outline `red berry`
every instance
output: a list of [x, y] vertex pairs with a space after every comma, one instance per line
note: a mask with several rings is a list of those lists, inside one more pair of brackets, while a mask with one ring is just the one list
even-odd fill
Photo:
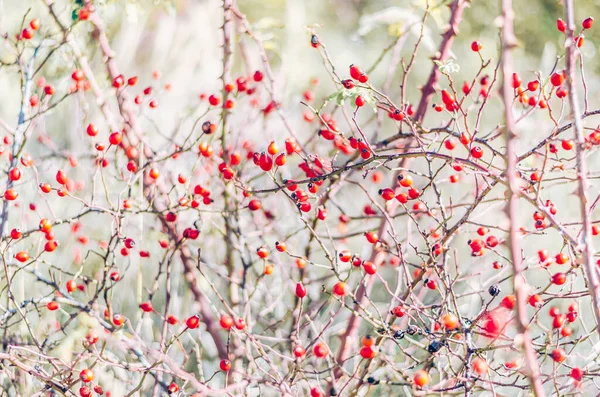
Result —
[[528, 300], [529, 304], [533, 307], [536, 307], [542, 304], [543, 302], [543, 300], [539, 295], [535, 294], [533, 295], [531, 295]]
[[33, 38], [35, 34], [34, 30], [29, 27], [26, 28], [22, 30], [21, 37], [24, 39], [29, 40]]
[[186, 326], [191, 329], [194, 329], [198, 327], [199, 325], [199, 320], [198, 316], [191, 316], [193, 317], [189, 317], [186, 321]]
[[556, 72], [551, 75], [550, 80], [551, 84], [556, 87], [560, 86], [564, 83], [565, 77], [563, 73], [562, 72], [560, 73]]
[[468, 95], [471, 91], [471, 87], [468, 82], [465, 81], [463, 84], [462, 89], [462, 91], [464, 95]]
[[563, 253], [560, 253], [556, 255], [555, 260], [557, 264], [561, 265], [566, 264], [569, 260], [569, 256]]
[[28, 259], [29, 261], [29, 255], [27, 252], [23, 251], [22, 251], [20, 252], [19, 252], [14, 256], [16, 260], [22, 263], [27, 261]]
[[22, 236], [22, 232], [17, 228], [13, 229], [12, 229], [10, 233], [11, 237], [13, 240], [17, 240], [21, 238]]
[[332, 290], [333, 294], [337, 295], [338, 296], [344, 296], [346, 292], [346, 285], [345, 283], [340, 281], [341, 282], [336, 283], [333, 288]]
[[392, 314], [397, 317], [402, 317], [406, 314], [406, 310], [404, 307], [400, 306], [397, 306], [392, 309]]
[[393, 189], [387, 188], [379, 191], [380, 196], [386, 201], [387, 201], [391, 200], [395, 198], [395, 193]]
[[484, 152], [482, 148], [478, 146], [475, 146], [471, 148], [471, 154], [474, 158], [479, 159], [483, 157]]
[[220, 318], [220, 319], [219, 323], [222, 328], [228, 330], [232, 328], [233, 324], [233, 319], [231, 316], [227, 315], [222, 315]]
[[18, 181], [21, 177], [21, 172], [18, 168], [14, 167], [16, 168], [11, 168], [9, 172], [9, 179], [12, 181]]
[[125, 317], [120, 314], [114, 314], [112, 320], [113, 324], [117, 326], [121, 326], [125, 321]]
[[472, 360], [471, 365], [475, 373], [479, 375], [483, 375], [487, 373], [489, 368], [488, 364], [485, 360], [478, 357], [477, 357]]
[[67, 184], [68, 180], [68, 177], [64, 171], [60, 170], [59, 170], [56, 175], [56, 180], [59, 184], [63, 185]]
[[362, 265], [364, 270], [365, 270], [365, 273], [371, 275], [375, 274], [377, 272], [377, 268], [375, 264], [374, 263], [369, 261], [365, 261]]
[[19, 194], [15, 191], [12, 189], [7, 189], [4, 193], [4, 198], [9, 201], [12, 201], [16, 200]]
[[236, 329], [241, 330], [242, 330], [246, 327], [246, 323], [244, 319], [242, 318], [237, 318], [234, 323]]
[[76, 287], [76, 282], [73, 280], [68, 280], [66, 283], [66, 288], [69, 293], [70, 293], [74, 292], [77, 286]]
[[176, 383], [172, 382], [168, 387], [168, 389], [169, 393], [173, 393], [173, 394], [178, 392], [179, 391], [179, 387]]
[[454, 314], [450, 313], [445, 313], [441, 318], [441, 322], [444, 328], [448, 330], [452, 330], [456, 329], [460, 325], [459, 320]]
[[574, 146], [574, 141], [572, 140], [562, 140], [561, 143], [562, 148], [565, 150], [571, 150]]
[[173, 315], [168, 315], [166, 319], [167, 323], [169, 323], [171, 325], [176, 325], [179, 321], [177, 317]]
[[94, 374], [92, 370], [86, 368], [81, 371], [79, 375], [80, 380], [84, 382], [84, 383], [88, 383], [94, 380]]
[[275, 159], [275, 164], [279, 167], [281, 167], [285, 165], [287, 161], [287, 158], [285, 153], [280, 153]]
[[413, 377], [413, 381], [417, 387], [422, 387], [426, 386], [429, 382], [430, 380], [429, 376], [427, 372], [423, 370], [420, 370], [416, 371]]
[[372, 359], [376, 356], [376, 352], [373, 348], [372, 346], [363, 346], [360, 350], [360, 354], [362, 358], [367, 359]]
[[486, 245], [491, 248], [492, 248], [496, 247], [499, 243], [497, 237], [493, 236], [489, 236], [486, 240]]
[[358, 66], [354, 65], [350, 65], [350, 73], [351, 77], [355, 80], [359, 80], [362, 75], [364, 74], [362, 70]]
[[571, 378], [572, 378], [577, 381], [581, 381], [583, 379], [584, 373], [583, 369], [582, 369], [578, 367], [573, 367], [570, 373]]
[[445, 148], [449, 150], [453, 150], [456, 146], [456, 142], [454, 139], [450, 138], [449, 138], [444, 141]]
[[563, 362], [566, 358], [566, 354], [564, 350], [561, 348], [556, 348], [551, 352], [551, 356], [554, 361], [558, 363], [559, 363]]
[[37, 18], [35, 18], [31, 20], [29, 24], [30, 28], [34, 30], [38, 30], [40, 28], [41, 24], [39, 19]]
[[516, 304], [516, 297], [513, 295], [509, 295], [505, 297], [504, 297], [501, 302], [500, 305], [502, 307], [512, 310], [515, 308]]
[[121, 143], [122, 139], [122, 134], [118, 132], [113, 132], [109, 137], [109, 141], [111, 145], [118, 145]]
[[556, 285], [561, 285], [565, 284], [566, 280], [566, 275], [563, 273], [558, 272], [560, 273], [555, 273], [552, 277], [552, 283]]
[[358, 95], [355, 100], [355, 103], [357, 107], [361, 107], [364, 106], [365, 102], [364, 98], [360, 95]]
[[302, 299], [303, 298], [305, 297], [307, 293], [306, 289], [302, 283], [297, 283], [295, 291], [297, 297]]
[[372, 244], [376, 244], [379, 240], [379, 238], [377, 234], [373, 232], [367, 232], [366, 231], [365, 236], [368, 242]]
[[563, 314], [559, 314], [553, 318], [553, 328], [556, 329], [560, 328], [564, 325], [566, 318], [567, 317]]
[[312, 387], [310, 391], [310, 397], [324, 397], [324, 393], [317, 387]]
[[295, 357], [298, 358], [302, 358], [306, 354], [306, 350], [301, 346], [296, 346], [293, 352]]
[[214, 95], [210, 95], [209, 97], [209, 101], [210, 105], [215, 106], [219, 105], [220, 101], [221, 101], [220, 97]]
[[326, 357], [329, 353], [329, 349], [328, 348], [324, 343], [320, 342], [314, 345], [313, 351], [314, 355], [318, 358], [322, 358]]
[[122, 75], [120, 75], [114, 78], [112, 83], [113, 87], [118, 89], [118, 88], [122, 87], [125, 83], [124, 78]]
[[537, 80], [532, 80], [534, 81], [530, 81], [527, 85], [529, 91], [534, 92], [538, 90], [539, 86], [539, 81]]
[[228, 360], [224, 359], [222, 360], [221, 360], [219, 365], [221, 370], [225, 372], [229, 371], [232, 367], [232, 363]]
[[446, 106], [451, 107], [452, 107], [455, 102], [455, 100], [454, 96], [444, 89], [444, 90], [441, 91], [441, 95], [442, 101]]
[[513, 73], [512, 76], [512, 87], [515, 89], [519, 88], [521, 84], [521, 80], [518, 74], [517, 73]]

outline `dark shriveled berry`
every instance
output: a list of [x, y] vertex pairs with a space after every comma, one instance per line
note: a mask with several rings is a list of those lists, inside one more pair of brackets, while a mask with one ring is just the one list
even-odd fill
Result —
[[494, 297], [499, 295], [501, 291], [500, 287], [496, 284], [494, 284], [490, 286], [488, 290], [489, 294]]
[[444, 347], [445, 343], [442, 341], [434, 341], [430, 343], [428, 347], [428, 351], [429, 353], [433, 354], [439, 351]]
[[316, 35], [312, 35], [311, 38], [311, 44], [313, 47], [317, 47], [319, 44], [319, 40], [317, 36]]

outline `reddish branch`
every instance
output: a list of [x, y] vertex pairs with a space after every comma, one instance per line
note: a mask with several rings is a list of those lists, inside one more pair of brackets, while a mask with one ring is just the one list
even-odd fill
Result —
[[525, 355], [525, 366], [524, 371], [531, 385], [536, 396], [545, 396], [539, 375], [539, 367], [536, 354], [527, 328], [528, 320], [527, 310], [528, 286], [525, 278], [523, 261], [518, 239], [520, 234], [518, 222], [518, 198], [520, 188], [519, 184], [520, 180], [517, 168], [518, 160], [516, 151], [517, 141], [516, 129], [512, 106], [514, 94], [510, 83], [512, 79], [512, 51], [516, 44], [513, 27], [514, 14], [512, 6], [512, 0], [502, 0], [502, 13], [503, 19], [502, 36], [502, 95], [505, 111], [506, 159], [507, 166], [506, 172], [509, 188], [509, 197], [506, 209], [509, 225], [509, 237], [507, 244], [510, 250], [510, 256], [513, 269], [513, 280], [517, 311], [516, 326], [521, 336], [523, 348]]
[[[446, 61], [450, 54], [454, 39], [458, 33], [458, 27], [462, 19], [463, 12], [468, 2], [467, 0], [456, 0], [450, 5], [451, 15], [449, 21], [448, 28], [442, 36], [442, 41], [439, 50], [435, 55], [434, 60], [442, 62]], [[417, 123], [421, 123], [431, 103], [431, 101], [435, 93], [440, 76], [439, 67], [435, 62], [426, 84], [421, 89], [422, 95], [416, 112], [414, 117]]]
[[574, 32], [575, 26], [573, 0], [564, 0], [564, 6], [567, 25], [566, 36], [566, 82], [568, 90], [568, 97], [571, 110], [576, 141], [576, 160], [578, 187], [578, 196], [580, 203], [580, 209], [583, 225], [581, 235], [581, 245], [577, 248], [581, 250], [588, 287], [592, 300], [597, 332], [600, 336], [600, 286], [597, 267], [594, 262], [594, 251], [592, 239], [592, 223], [590, 217], [591, 212], [588, 188], [588, 171], [585, 156], [586, 141], [583, 133], [582, 116], [577, 95], [577, 86], [575, 82], [576, 62], [579, 53], [574, 41]]
[[[212, 337], [219, 353], [224, 358], [227, 354], [227, 348], [221, 337], [219, 325], [211, 311], [209, 303], [205, 295], [198, 286], [198, 282], [195, 274], [196, 262], [187, 246], [182, 245], [179, 250], [179, 255], [184, 267], [184, 276], [199, 307], [201, 319], [205, 324], [209, 333]], [[98, 44], [105, 58], [105, 62], [109, 76], [112, 80], [121, 75], [114, 57], [114, 53], [111, 48], [98, 13], [93, 13], [90, 19], [96, 30], [95, 36], [98, 40]], [[107, 103], [97, 83], [94, 75], [85, 58], [79, 50], [75, 42], [69, 39], [82, 69], [89, 80], [103, 112], [111, 128], [119, 130], [112, 122], [113, 118]], [[131, 133], [127, 135], [131, 145], [136, 145], [138, 141], [136, 116], [131, 106], [130, 96], [127, 91], [123, 89], [118, 94], [120, 108], [125, 120], [129, 124]], [[157, 213], [159, 219], [167, 231], [172, 241], [179, 241], [179, 236], [176, 228], [167, 222], [157, 200], [153, 199], [154, 193], [150, 184], [144, 184], [144, 195], [152, 205], [153, 210]], [[51, 0], [47, 5], [65, 33], [66, 30], [54, 13]], [[159, 191], [164, 194], [164, 187]]]
[[[341, 338], [340, 348], [337, 357], [337, 362], [341, 364], [348, 358], [352, 349], [352, 345], [356, 342], [356, 338], [361, 319], [356, 315], [357, 310], [366, 303], [366, 297], [370, 293], [376, 278], [371, 278], [365, 282], [361, 284], [356, 294], [356, 300], [360, 303], [354, 306], [354, 310], [350, 315], [345, 331]], [[458, 26], [462, 18], [462, 14], [467, 2], [463, 0], [455, 0], [450, 7], [451, 13], [449, 21], [449, 26], [442, 36], [442, 40], [440, 46], [437, 59], [443, 61], [448, 57], [455, 37], [458, 32]], [[435, 62], [426, 85], [422, 89], [422, 96], [414, 119], [417, 124], [421, 124], [432, 97], [435, 92], [436, 86], [440, 76], [439, 68]], [[369, 260], [379, 267], [385, 259], [385, 254], [374, 248], [371, 254]], [[379, 236], [385, 236], [389, 229], [389, 223], [387, 219], [383, 218], [377, 230]], [[393, 213], [399, 204], [396, 200], [387, 203], [386, 210], [389, 213]], [[400, 168], [406, 168], [410, 158], [403, 158], [400, 164]], [[341, 376], [341, 372], [338, 368], [335, 373], [336, 376]], [[396, 174], [392, 183], [396, 182]]]

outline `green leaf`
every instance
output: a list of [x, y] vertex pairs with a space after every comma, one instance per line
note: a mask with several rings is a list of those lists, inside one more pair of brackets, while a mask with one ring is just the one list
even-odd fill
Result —
[[336, 98], [336, 103], [340, 106], [342, 106], [347, 98], [349, 98], [353, 95], [347, 90], [341, 90], [338, 94]]
[[323, 107], [329, 102], [333, 100], [337, 101], [336, 102], [339, 106], [343, 105], [346, 99], [355, 97], [355, 96], [359, 94], [357, 93], [356, 88], [354, 88], [350, 90], [343, 88], [340, 90], [335, 92], [327, 97], [326, 98], [322, 107]]
[[457, 73], [460, 71], [460, 67], [458, 64], [454, 63], [454, 59], [449, 59], [443, 62], [436, 60], [433, 61], [438, 65], [438, 67], [441, 73], [446, 74], [450, 74]]
[[339, 95], [340, 91], [337, 91], [332, 94], [331, 94], [325, 98], [325, 102], [328, 102], [334, 99]]

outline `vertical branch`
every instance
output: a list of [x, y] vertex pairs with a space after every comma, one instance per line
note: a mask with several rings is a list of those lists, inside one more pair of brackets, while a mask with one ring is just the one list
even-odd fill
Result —
[[[38, 51], [37, 47], [26, 66], [22, 90], [23, 90], [19, 114], [18, 117], [18, 124], [14, 134], [14, 138], [11, 151], [11, 158], [9, 170], [15, 167], [18, 163], [18, 158], [25, 142], [26, 127], [25, 120], [25, 112], [31, 93], [32, 77], [34, 62]], [[9, 200], [3, 200], [2, 211], [0, 217], [0, 238], [6, 234], [7, 224], [9, 213]], [[10, 178], [7, 178], [6, 189], [12, 188], [13, 182]]]
[[536, 396], [545, 396], [539, 376], [539, 368], [535, 351], [527, 329], [527, 301], [528, 293], [526, 280], [523, 273], [523, 264], [518, 240], [519, 228], [517, 223], [518, 213], [519, 180], [517, 172], [516, 138], [514, 117], [512, 111], [512, 100], [513, 94], [510, 82], [512, 74], [512, 51], [516, 44], [513, 27], [514, 15], [512, 5], [512, 0], [502, 0], [502, 13], [503, 19], [502, 36], [502, 60], [501, 64], [502, 76], [502, 95], [505, 112], [505, 124], [507, 167], [506, 173], [509, 187], [509, 198], [506, 208], [509, 224], [509, 238], [507, 242], [510, 250], [511, 261], [513, 268], [513, 279], [517, 310], [516, 322], [517, 328], [522, 337], [525, 356], [525, 364], [524, 371]]
[[[442, 41], [439, 50], [434, 59], [442, 62], [446, 60], [450, 54], [454, 39], [458, 33], [458, 26], [462, 18], [462, 14], [467, 3], [467, 0], [456, 0], [450, 5], [451, 13], [449, 21], [448, 28], [442, 36]], [[422, 94], [415, 116], [415, 120], [419, 123], [422, 121], [430, 104], [440, 77], [440, 73], [438, 65], [434, 63], [432, 70], [426, 83], [421, 89]]]
[[296, 142], [300, 143], [301, 141], [299, 136], [296, 132], [280, 106], [280, 102], [275, 90], [275, 76], [271, 68], [265, 47], [261, 39], [254, 33], [248, 20], [244, 14], [243, 14], [233, 5], [231, 10], [241, 24], [245, 31], [245, 33], [253, 39], [257, 46], [259, 55], [263, 66], [266, 78], [269, 84], [265, 84], [264, 86], [272, 100], [276, 105], [276, 110], [280, 117], [286, 129], [295, 140]]
[[[226, 106], [226, 103], [229, 99], [229, 92], [226, 86], [232, 82], [231, 71], [233, 60], [233, 31], [232, 8], [234, 5], [234, 0], [223, 0], [223, 24], [222, 28], [223, 36], [223, 69], [221, 78], [222, 80], [222, 93], [223, 99], [221, 116], [222, 128], [221, 143], [222, 157], [224, 162], [228, 163], [227, 146], [227, 139], [229, 132], [228, 118], [231, 112]], [[225, 227], [224, 244], [226, 248], [225, 263], [230, 278], [235, 279], [235, 271], [234, 254], [235, 250], [234, 239], [234, 221], [231, 209], [233, 204], [237, 207], [234, 197], [230, 196], [228, 189], [230, 184], [225, 182], [223, 193], [224, 210], [222, 215]], [[230, 302], [233, 308], [239, 304], [240, 299], [239, 296], [237, 283], [231, 282], [228, 289]], [[225, 352], [219, 351], [221, 358], [229, 358], [229, 348], [227, 347]], [[234, 361], [234, 369], [238, 369], [243, 364], [239, 358]], [[236, 338], [233, 342], [234, 352], [240, 344]], [[227, 374], [227, 382], [231, 381], [231, 373]], [[236, 381], [239, 377], [236, 374]]]
[[[209, 303], [207, 298], [197, 284], [197, 279], [194, 273], [196, 268], [192, 253], [187, 246], [183, 245], [179, 250], [179, 255], [184, 267], [184, 276], [199, 307], [201, 318], [213, 340], [220, 355], [223, 356], [227, 350], [220, 333], [220, 328], [211, 311]], [[72, 47], [78, 61], [86, 77], [91, 83], [94, 94], [107, 121], [113, 130], [118, 130], [117, 126], [113, 121], [107, 102], [103, 96], [92, 70], [82, 53], [78, 48], [75, 39], [68, 41]], [[97, 43], [104, 57], [107, 72], [111, 80], [121, 75], [113, 53], [99, 16], [95, 12], [90, 19], [96, 31]], [[161, 210], [157, 201], [153, 199], [152, 185], [141, 182], [143, 187], [143, 193], [152, 208], [158, 215], [158, 219], [166, 230], [169, 236], [173, 241], [177, 241], [179, 237], [175, 226], [167, 222]], [[129, 102], [129, 96], [126, 90], [121, 90], [118, 96], [121, 115], [128, 124], [133, 132], [137, 132], [138, 128], [137, 119], [134, 111]], [[47, 0], [47, 6], [54, 19], [66, 36], [68, 32], [54, 12], [52, 2]], [[128, 134], [129, 141], [132, 146], [138, 144], [141, 137], [133, 134]], [[159, 186], [161, 193], [165, 193], [164, 187]]]
[[[223, 34], [223, 70], [221, 78], [223, 83], [222, 90], [223, 101], [221, 115], [222, 128], [221, 145], [223, 161], [227, 163], [227, 136], [229, 132], [228, 119], [230, 112], [225, 105], [229, 98], [229, 93], [225, 86], [231, 83], [232, 51], [233, 47], [232, 36], [232, 12], [233, 0], [223, 0], [223, 24], [222, 28]], [[225, 264], [228, 270], [230, 277], [232, 277], [235, 271], [234, 261], [233, 232], [232, 215], [230, 211], [230, 196], [228, 190], [228, 184], [226, 184], [223, 191], [224, 206], [223, 217], [225, 228], [224, 242], [226, 247], [226, 255]], [[231, 283], [229, 287], [229, 295], [233, 305], [237, 304], [239, 300], [236, 283]]]
[[[345, 333], [341, 336], [341, 345], [337, 358], [337, 362], [341, 364], [349, 357], [352, 343], [356, 338], [360, 323], [360, 319], [356, 314], [361, 306], [365, 303], [366, 297], [372, 288], [375, 278], [371, 278], [365, 283], [360, 285], [356, 294], [356, 300], [360, 303], [354, 306], [354, 310], [350, 315]], [[462, 19], [462, 14], [466, 4], [466, 0], [456, 0], [450, 5], [451, 12], [448, 29], [442, 36], [442, 38], [436, 59], [442, 60], [446, 59], [450, 52], [455, 37], [458, 32], [458, 25]], [[423, 120], [427, 108], [435, 91], [435, 86], [437, 83], [440, 74], [438, 66], [434, 62], [428, 81], [425, 86], [421, 89], [422, 95], [415, 117], [415, 121], [420, 124]], [[374, 248], [371, 254], [369, 261], [374, 262], [377, 267], [385, 260], [385, 254]], [[386, 236], [389, 225], [384, 216], [378, 228], [378, 236]], [[397, 200], [392, 200], [386, 204], [386, 211], [389, 213], [393, 212], [399, 204]], [[406, 168], [410, 159], [405, 157], [401, 162], [399, 168]], [[342, 371], [336, 370], [336, 376], [340, 376]], [[397, 173], [392, 180], [395, 184]]]
[[566, 50], [566, 79], [569, 103], [572, 113], [576, 142], [576, 158], [578, 190], [583, 227], [580, 246], [582, 253], [589, 292], [592, 298], [597, 332], [600, 336], [600, 289], [597, 269], [594, 263], [594, 249], [592, 243], [592, 237], [590, 214], [590, 207], [587, 176], [587, 166], [584, 152], [586, 144], [583, 132], [582, 119], [577, 96], [577, 88], [575, 82], [575, 67], [578, 51], [574, 41], [574, 31], [575, 30], [573, 0], [565, 0], [564, 5], [567, 25]]
[[223, 70], [221, 78], [223, 83], [222, 92], [223, 99], [222, 114], [222, 133], [221, 144], [223, 152], [223, 156], [225, 156], [227, 125], [227, 121], [230, 111], [224, 106], [226, 101], [229, 99], [229, 93], [225, 86], [231, 82], [232, 54], [233, 45], [232, 40], [232, 13], [231, 8], [233, 5], [233, 0], [224, 0], [223, 3], [224, 18], [222, 27], [223, 35]]

